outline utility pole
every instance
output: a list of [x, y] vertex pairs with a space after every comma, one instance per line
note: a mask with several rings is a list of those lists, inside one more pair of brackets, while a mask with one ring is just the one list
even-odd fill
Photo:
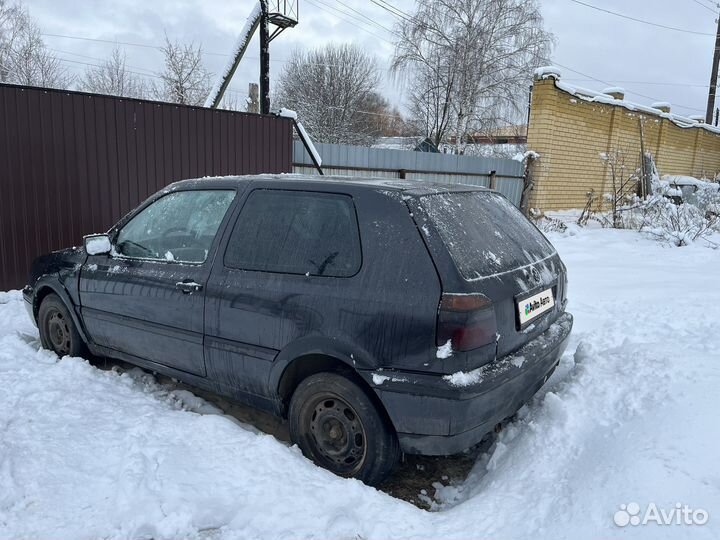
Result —
[[270, 110], [270, 79], [269, 75], [270, 67], [270, 58], [269, 49], [270, 41], [269, 26], [270, 22], [269, 17], [268, 3], [267, 0], [260, 0], [261, 8], [260, 33], [260, 110], [261, 114], [269, 114]]
[[[270, 60], [269, 50], [271, 41], [287, 28], [292, 28], [298, 24], [298, 13], [297, 0], [257, 0], [247, 20], [233, 53], [226, 66], [218, 78], [205, 103], [206, 107], [217, 108], [248, 46], [255, 31], [259, 26], [260, 40], [260, 112], [267, 115], [270, 111], [270, 86], [269, 82]], [[270, 33], [271, 23], [276, 28]]]
[[720, 61], [720, 15], [717, 20], [718, 25], [715, 44], [709, 91], [706, 115], [706, 124], [711, 125], [713, 120], [713, 113], [715, 106], [715, 102], [717, 86], [718, 72], [718, 68]]

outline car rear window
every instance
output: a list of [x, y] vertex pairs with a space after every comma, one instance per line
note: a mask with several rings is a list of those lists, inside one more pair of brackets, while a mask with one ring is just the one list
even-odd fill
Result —
[[466, 280], [475, 280], [530, 264], [554, 254], [555, 250], [538, 229], [515, 207], [501, 195], [491, 192], [465, 192], [428, 195], [420, 198], [420, 203], [437, 229], [457, 268]]
[[353, 276], [360, 269], [361, 253], [359, 233], [354, 205], [351, 197], [345, 195], [313, 192], [276, 190], [256, 190], [250, 194], [241, 212], [229, 241], [224, 261], [226, 266], [239, 269], [283, 273], [341, 277]]

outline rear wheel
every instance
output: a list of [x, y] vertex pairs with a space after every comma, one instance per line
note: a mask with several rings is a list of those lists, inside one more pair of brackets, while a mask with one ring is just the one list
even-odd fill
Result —
[[334, 373], [321, 373], [311, 376], [302, 381], [292, 396], [289, 413], [290, 433], [292, 439], [303, 451], [304, 455], [319, 465], [340, 476], [357, 478], [370, 485], [379, 484], [391, 471], [399, 458], [399, 448], [396, 436], [362, 388], [347, 378]]
[[40, 306], [38, 317], [38, 325], [42, 346], [47, 349], [54, 351], [59, 356], [82, 356], [85, 350], [83, 341], [66, 306], [56, 294], [52, 293], [44, 298]]

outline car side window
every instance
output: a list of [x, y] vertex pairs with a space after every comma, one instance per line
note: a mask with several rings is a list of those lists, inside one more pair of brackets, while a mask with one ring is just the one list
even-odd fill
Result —
[[235, 195], [235, 190], [190, 190], [170, 193], [157, 200], [136, 215], [120, 229], [116, 239], [114, 248], [117, 254], [128, 257], [156, 259], [181, 262], [200, 263], [205, 261], [218, 229]]
[[351, 197], [344, 195], [314, 192], [274, 190], [256, 190], [250, 194], [239, 216], [229, 240], [224, 260], [226, 266], [237, 269], [322, 276], [347, 277], [354, 275], [360, 268], [362, 259], [359, 232], [354, 204]]

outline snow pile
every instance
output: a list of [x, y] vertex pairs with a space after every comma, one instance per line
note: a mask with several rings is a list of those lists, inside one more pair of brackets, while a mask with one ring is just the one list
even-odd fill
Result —
[[[569, 309], [576, 317], [569, 347], [552, 379], [501, 434], [490, 451], [481, 454], [466, 481], [454, 484], [436, 483], [426, 494], [439, 512], [426, 512], [355, 481], [339, 478], [311, 464], [293, 449], [230, 418], [188, 392], [169, 392], [140, 370], [124, 373], [100, 370], [77, 358], [60, 359], [40, 349], [36, 329], [28, 321], [19, 292], [0, 293], [0, 511], [0, 537], [27, 538], [366, 538], [615, 538], [672, 539], [680, 537], [717, 538], [720, 534], [720, 466], [716, 457], [720, 439], [717, 406], [719, 333], [710, 308], [720, 304], [720, 295], [712, 269], [720, 265], [720, 252], [693, 245], [677, 251], [630, 231], [573, 227], [573, 234], [550, 234], [568, 268], [570, 284]], [[630, 502], [673, 510], [677, 502], [708, 511], [711, 519], [704, 526], [615, 526], [612, 515]]]
[[620, 94], [624, 95], [625, 93], [625, 89], [621, 87], [610, 87], [603, 90], [602, 89], [602, 93], [608, 95], [616, 94]]
[[511, 158], [515, 161], [523, 162], [529, 159], [536, 160], [540, 158], [540, 154], [537, 152], [532, 150], [528, 150], [523, 153], [517, 153]]
[[672, 106], [671, 103], [663, 101], [659, 101], [661, 102], [655, 102], [651, 104], [651, 107], [659, 110], [666, 109], [670, 110]]
[[277, 114], [277, 115], [284, 118], [288, 118], [293, 120], [297, 120], [298, 116], [296, 111], [290, 109], [284, 108], [280, 108]]
[[560, 79], [562, 73], [560, 69], [556, 66], [544, 66], [537, 68], [534, 72], [534, 77], [536, 80], [541, 79], [545, 79], [549, 78]]

